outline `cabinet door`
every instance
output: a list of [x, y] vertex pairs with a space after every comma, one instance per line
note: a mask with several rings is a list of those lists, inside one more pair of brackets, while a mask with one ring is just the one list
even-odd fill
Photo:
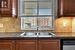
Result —
[[0, 40], [0, 50], [15, 50], [14, 45], [15, 47], [14, 42], [15, 41], [5, 40]]
[[39, 48], [38, 46], [39, 50], [60, 50], [60, 44], [59, 40], [39, 40]]
[[17, 11], [16, 13], [17, 10], [16, 8], [17, 8], [16, 4], [17, 6], [17, 0], [0, 0], [0, 16], [3, 17], [7, 17], [16, 16], [17, 15]]
[[36, 44], [35, 40], [20, 40], [16, 41], [16, 50], [36, 50]]
[[58, 15], [61, 16], [75, 16], [75, 0], [58, 0]]

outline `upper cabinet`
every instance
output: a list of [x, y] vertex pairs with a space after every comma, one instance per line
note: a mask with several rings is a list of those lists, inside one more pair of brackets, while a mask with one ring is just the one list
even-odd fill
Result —
[[58, 16], [75, 16], [75, 0], [58, 0]]
[[0, 0], [0, 17], [16, 17], [17, 15], [17, 10], [18, 6], [17, 8], [18, 3], [17, 5], [17, 0]]

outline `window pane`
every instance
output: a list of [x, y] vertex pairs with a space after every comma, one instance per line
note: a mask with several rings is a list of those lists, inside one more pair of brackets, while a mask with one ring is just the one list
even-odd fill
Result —
[[53, 1], [51, 0], [37, 0], [40, 1]]
[[24, 11], [25, 15], [37, 15], [37, 9], [25, 9]]
[[24, 0], [27, 1], [38, 1], [36, 0]]
[[39, 9], [39, 15], [52, 15], [52, 9]]
[[24, 30], [35, 30], [36, 29], [37, 31], [37, 17], [21, 17], [21, 29]]
[[52, 10], [52, 2], [39, 2], [39, 8], [51, 8]]
[[49, 30], [53, 28], [53, 17], [51, 16], [52, 17], [48, 16], [50, 17], [38, 17], [38, 24], [39, 30]]
[[37, 2], [24, 2], [24, 5], [23, 3], [24, 8], [37, 8]]

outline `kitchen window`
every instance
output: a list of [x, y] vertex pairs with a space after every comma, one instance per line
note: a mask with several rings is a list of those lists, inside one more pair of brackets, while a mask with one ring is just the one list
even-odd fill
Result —
[[[54, 22], [54, 19], [56, 17], [56, 9], [57, 9], [57, 0], [19, 0], [19, 6], [18, 7], [20, 8], [18, 10], [19, 10], [19, 13], [18, 13], [21, 18], [21, 28], [23, 28], [23, 30], [26, 30], [24, 28], [26, 28], [27, 29], [28, 27], [25, 27], [30, 24], [31, 27], [35, 28], [34, 26], [31, 26], [31, 25], [36, 24], [36, 27], [37, 29], [31, 29], [31, 30], [37, 30], [38, 29], [39, 31], [40, 29], [43, 30], [44, 29], [44, 30], [50, 30], [53, 29], [53, 22]], [[28, 18], [29, 21], [30, 19], [35, 18], [32, 21], [36, 21], [37, 23], [34, 22], [29, 22], [29, 24], [27, 24], [27, 22], [24, 22], [24, 21], [27, 21], [27, 19], [26, 18]], [[46, 25], [45, 25], [45, 22], [46, 22]], [[48, 29], [46, 29], [47, 27]], [[41, 23], [41, 24], [38, 24]], [[37, 19], [35, 20], [35, 19]], [[29, 27], [29, 28], [31, 28]], [[26, 24], [27, 24], [27, 25]]]

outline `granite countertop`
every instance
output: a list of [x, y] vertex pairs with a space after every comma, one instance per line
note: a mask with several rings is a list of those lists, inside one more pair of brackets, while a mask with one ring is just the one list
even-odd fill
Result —
[[61, 39], [59, 40], [64, 39], [74, 39], [75, 41], [75, 37], [0, 37], [0, 40], [21, 40], [34, 39], [40, 39], [44, 40], [51, 39], [49, 40], [53, 39], [51, 40], [56, 39]]
[[0, 32], [0, 38], [3, 37], [19, 37], [19, 35], [23, 32], [4, 32], [6, 33]]
[[22, 37], [18, 36], [23, 32], [15, 32], [7, 33], [9, 32], [5, 33], [0, 33], [0, 39], [15, 39], [13, 40], [20, 39], [75, 39], [75, 36], [60, 36], [48, 37]]

